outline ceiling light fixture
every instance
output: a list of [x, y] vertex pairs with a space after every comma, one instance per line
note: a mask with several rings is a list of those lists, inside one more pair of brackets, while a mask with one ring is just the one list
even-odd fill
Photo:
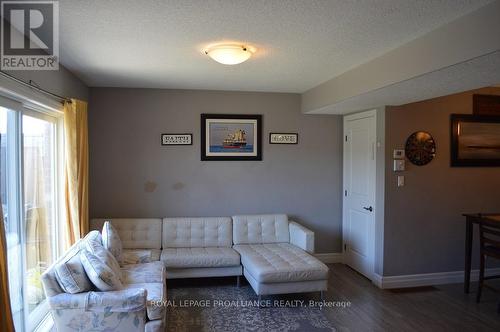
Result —
[[205, 54], [206, 54], [215, 61], [227, 65], [233, 65], [241, 63], [247, 60], [252, 56], [255, 51], [255, 49], [251, 47], [237, 44], [221, 44], [212, 46], [205, 50]]

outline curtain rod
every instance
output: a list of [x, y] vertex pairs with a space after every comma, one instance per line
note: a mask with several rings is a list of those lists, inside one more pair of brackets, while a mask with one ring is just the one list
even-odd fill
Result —
[[20, 84], [28, 87], [37, 91], [56, 98], [60, 100], [61, 103], [66, 102], [71, 103], [71, 99], [53, 93], [48, 91], [41, 88], [36, 85], [32, 84], [33, 81], [31, 79], [28, 83], [11, 75], [3, 71], [0, 71], [0, 74], [5, 77], [10, 79]]

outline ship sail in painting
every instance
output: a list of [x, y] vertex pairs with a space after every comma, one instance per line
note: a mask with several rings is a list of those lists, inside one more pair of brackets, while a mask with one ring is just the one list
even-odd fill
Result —
[[238, 129], [232, 133], [228, 134], [224, 139], [223, 142], [223, 147], [226, 148], [242, 148], [246, 146], [247, 145], [246, 134], [245, 130]]

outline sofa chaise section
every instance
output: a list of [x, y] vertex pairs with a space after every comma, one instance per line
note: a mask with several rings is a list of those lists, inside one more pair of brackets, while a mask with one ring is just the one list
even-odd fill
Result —
[[314, 233], [294, 222], [289, 222], [287, 215], [247, 215], [247, 216], [233, 216], [233, 234], [234, 248], [240, 254], [245, 276], [257, 295], [310, 292], [327, 290], [328, 267], [312, 255], [314, 248]]
[[240, 264], [240, 256], [232, 247], [232, 218], [220, 217], [198, 218], [163, 218], [163, 232], [161, 260], [165, 265], [167, 270], [167, 279], [185, 278], [236, 276], [242, 275], [242, 268]]

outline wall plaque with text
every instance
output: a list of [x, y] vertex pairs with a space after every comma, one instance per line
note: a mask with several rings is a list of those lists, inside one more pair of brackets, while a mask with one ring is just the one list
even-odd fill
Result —
[[192, 145], [192, 134], [162, 134], [161, 137], [161, 145]]
[[296, 133], [270, 133], [269, 138], [269, 143], [272, 144], [298, 144], [298, 134]]

